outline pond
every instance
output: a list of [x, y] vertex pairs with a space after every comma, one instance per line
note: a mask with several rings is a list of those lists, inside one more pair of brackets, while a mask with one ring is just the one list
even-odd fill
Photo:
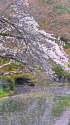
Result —
[[52, 86], [44, 86], [40, 87], [35, 87], [28, 92], [26, 92], [22, 94], [17, 95], [5, 98], [0, 99], [0, 125], [70, 125], [70, 88], [59, 86], [58, 87]]

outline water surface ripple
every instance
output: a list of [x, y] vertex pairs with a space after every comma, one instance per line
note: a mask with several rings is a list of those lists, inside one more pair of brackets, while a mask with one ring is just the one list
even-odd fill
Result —
[[59, 87], [55, 87], [49, 86], [51, 87], [41, 86], [43, 87], [39, 87], [32, 89], [31, 90], [31, 91], [26, 92], [22, 94], [16, 95], [11, 97], [0, 99], [0, 125], [69, 125], [70, 117], [70, 88], [64, 87], [63, 88], [58, 86]]

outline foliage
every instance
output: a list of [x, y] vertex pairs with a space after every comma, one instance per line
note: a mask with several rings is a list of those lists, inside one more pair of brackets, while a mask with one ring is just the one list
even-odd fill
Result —
[[0, 77], [0, 81], [2, 84], [3, 88], [0, 88], [0, 97], [5, 97], [5, 96], [14, 94], [14, 84], [15, 86], [14, 82], [11, 78], [2, 76]]
[[67, 11], [70, 15], [70, 10], [68, 9], [67, 10]]
[[69, 47], [70, 49], [70, 43], [67, 42], [70, 40], [64, 37], [59, 38], [64, 42], [65, 42], [65, 44], [64, 48], [68, 49]]
[[5, 63], [4, 62], [4, 59], [1, 59], [1, 64]]
[[63, 48], [67, 49], [70, 48], [70, 44], [69, 43], [65, 43], [65, 47]]
[[61, 67], [60, 65], [54, 65], [53, 67], [53, 71], [55, 71], [55, 74], [59, 74], [63, 76], [67, 75], [66, 74], [66, 72], [64, 72], [64, 71]]
[[68, 73], [62, 69], [60, 65], [58, 64], [57, 66], [54, 62], [52, 65], [53, 65], [52, 71], [53, 69], [54, 73], [55, 74], [68, 77], [70, 78], [70, 73]]
[[57, 12], [65, 12], [64, 7], [62, 6], [55, 6]]
[[3, 97], [5, 97], [9, 95], [9, 93], [4, 91], [0, 91], [0, 98]]
[[45, 0], [42, 1], [45, 2]]
[[14, 90], [14, 81], [12, 79], [8, 78], [7, 80], [9, 87], [10, 90]]
[[50, 5], [52, 5], [54, 3], [51, 1], [47, 3]]
[[3, 86], [3, 90], [5, 91], [9, 90], [7, 91], [11, 90], [14, 90], [14, 82], [11, 78], [5, 77], [0, 77], [0, 81], [2, 82]]
[[70, 68], [70, 62], [68, 65], [68, 68]]
[[19, 67], [20, 65], [20, 63], [16, 61], [12, 61], [12, 65], [15, 66]]
[[63, 37], [59, 38], [66, 43], [68, 40], [67, 38]]

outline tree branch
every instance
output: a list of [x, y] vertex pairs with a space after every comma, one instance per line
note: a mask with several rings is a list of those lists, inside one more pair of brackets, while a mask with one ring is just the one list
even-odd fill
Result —
[[12, 71], [3, 73], [2, 72], [3, 76], [6, 75], [18, 74], [22, 73], [22, 71], [16, 72], [18, 71]]
[[11, 65], [12, 61], [12, 58], [9, 63], [4, 64], [0, 66], [0, 69], [6, 66]]
[[[21, 32], [19, 30], [15, 25], [16, 24], [14, 24], [7, 19], [6, 19], [2, 17], [0, 17], [0, 21], [3, 23], [5, 23], [5, 22], [9, 24], [14, 27], [21, 36], [22, 39], [24, 39], [25, 42], [26, 40], [23, 36]], [[21, 37], [19, 36], [17, 36], [17, 37]], [[12, 38], [12, 35], [11, 36]], [[16, 37], [16, 36], [15, 36], [15, 37]]]

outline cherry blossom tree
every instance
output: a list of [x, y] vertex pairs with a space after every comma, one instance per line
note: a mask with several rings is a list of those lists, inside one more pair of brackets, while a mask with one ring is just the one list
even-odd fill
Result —
[[[44, 71], [47, 74], [48, 78], [52, 78], [53, 74], [52, 69], [51, 71], [52, 66], [50, 65], [50, 61], [52, 61], [56, 62], [56, 63], [61, 65], [64, 70], [68, 70], [69, 72], [68, 65], [68, 58], [66, 54], [61, 46], [58, 46], [57, 41], [58, 41], [53, 35], [53, 34], [46, 33], [45, 31], [39, 29], [39, 25], [38, 24], [32, 16], [27, 13], [27, 11], [26, 11], [29, 6], [28, 1], [26, 0], [22, 0], [16, 1], [18, 0], [12, 0], [12, 2], [9, 0], [5, 1], [1, 1], [1, 3], [0, 5], [3, 4], [1, 7], [0, 16], [0, 58], [4, 58], [10, 60], [9, 62], [0, 66], [0, 68], [1, 70], [4, 66], [11, 65], [13, 59], [17, 61], [24, 66], [29, 72], [38, 73], [37, 71], [40, 70]], [[21, 72], [20, 68], [21, 70], [22, 65], [21, 65], [17, 71], [18, 72], [20, 73]], [[14, 71], [10, 71], [10, 74], [15, 73], [17, 73]], [[5, 72], [7, 73], [3, 73], [3, 75], [9, 73]]]

